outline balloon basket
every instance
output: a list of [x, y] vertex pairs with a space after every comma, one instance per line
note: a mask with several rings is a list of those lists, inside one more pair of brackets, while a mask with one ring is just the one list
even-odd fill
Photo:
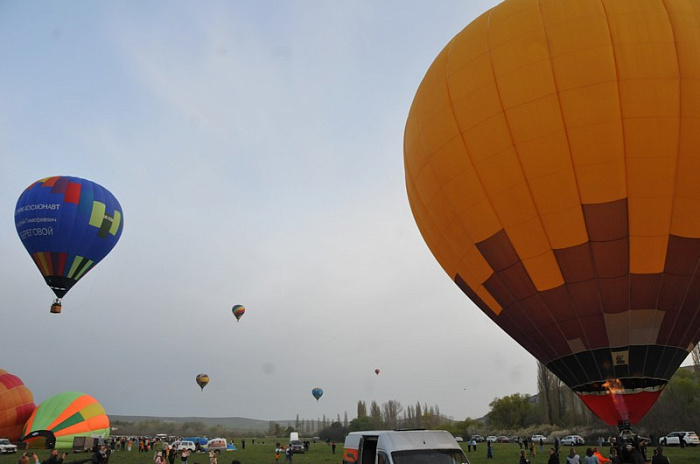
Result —
[[50, 308], [50, 312], [54, 314], [59, 314], [61, 313], [62, 305], [60, 301], [57, 300], [52, 303]]

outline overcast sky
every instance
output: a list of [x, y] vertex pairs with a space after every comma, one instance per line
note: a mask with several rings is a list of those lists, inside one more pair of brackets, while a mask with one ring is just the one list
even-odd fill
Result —
[[[420, 236], [406, 198], [403, 163], [403, 129], [415, 91], [433, 59], [454, 35], [498, 1], [153, 1], [111, 2], [5, 1], [0, 4], [0, 218], [3, 264], [0, 269], [4, 300], [0, 306], [0, 367], [20, 377], [33, 392], [36, 404], [61, 391], [80, 391], [96, 397], [110, 415], [239, 416], [266, 420], [355, 416], [357, 400], [438, 405], [442, 413], [459, 420], [486, 415], [492, 399], [515, 393], [536, 394], [536, 361], [474, 306], [441, 269]], [[123, 206], [125, 227], [120, 241], [108, 256], [67, 294], [60, 316], [48, 313], [53, 296], [20, 242], [13, 222], [16, 200], [29, 183], [53, 175], [71, 175], [96, 181], [112, 192]], [[238, 324], [230, 312], [234, 304], [244, 304], [248, 311]], [[194, 380], [200, 371], [212, 380], [202, 393]], [[316, 385], [326, 392], [318, 403], [310, 394]]]

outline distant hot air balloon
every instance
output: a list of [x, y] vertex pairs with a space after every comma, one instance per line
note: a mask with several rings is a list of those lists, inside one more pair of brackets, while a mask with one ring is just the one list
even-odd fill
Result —
[[23, 244], [42, 274], [47, 284], [57, 297], [51, 308], [52, 313], [61, 313], [61, 299], [78, 281], [110, 252], [120, 238], [124, 224], [121, 206], [114, 196], [103, 187], [91, 181], [75, 177], [55, 176], [36, 181], [24, 190], [17, 201], [15, 213], [16, 230]]
[[317, 387], [316, 387], [312, 389], [312, 394], [314, 398], [318, 401], [323, 394], [323, 390], [321, 388]]
[[65, 392], [53, 396], [42, 402], [34, 411], [24, 426], [21, 440], [28, 443], [31, 448], [71, 448], [73, 444], [73, 437], [80, 436], [100, 437], [105, 438], [109, 436], [110, 426], [109, 420], [103, 408], [96, 399], [86, 394], [75, 392]]
[[201, 390], [209, 383], [209, 376], [206, 374], [201, 373], [196, 376], [196, 381], [199, 386], [200, 386]]
[[35, 408], [31, 391], [23, 384], [22, 380], [0, 368], [0, 437], [4, 437], [14, 441], [18, 441], [22, 434], [22, 428], [31, 415]]
[[472, 22], [448, 44], [431, 65], [415, 96], [405, 128], [404, 159], [408, 197], [415, 220], [429, 248], [453, 281], [479, 308], [571, 388], [595, 414], [609, 424], [639, 421], [656, 401], [667, 382], [700, 338], [700, 136], [700, 106], [694, 88], [700, 88], [700, 9], [680, 0], [632, 2], [574, 0], [529, 2], [506, 0]]
[[236, 318], [238, 322], [244, 314], [245, 312], [245, 307], [242, 305], [234, 305], [232, 309], [233, 314]]
[[379, 368], [376, 368], [374, 371], [376, 375], [379, 375], [380, 373], [381, 372]]

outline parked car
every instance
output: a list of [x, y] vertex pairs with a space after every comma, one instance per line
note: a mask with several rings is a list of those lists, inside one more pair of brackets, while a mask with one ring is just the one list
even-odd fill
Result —
[[538, 434], [536, 434], [531, 436], [530, 441], [536, 443], [534, 444], [539, 444], [541, 439], [542, 443], [546, 442], [546, 437], [542, 435]]
[[464, 442], [463, 437], [459, 436], [456, 436], [455, 439], [455, 441], [459, 442], [463, 442], [463, 440]]
[[305, 452], [305, 448], [303, 442], [299, 440], [293, 440], [290, 442], [290, 446], [292, 453], [303, 453]]
[[561, 446], [574, 446], [581, 445], [585, 444], [585, 441], [581, 436], [577, 435], [569, 435], [562, 438], [560, 442]]
[[659, 438], [659, 444], [665, 446], [676, 446], [680, 445], [680, 440], [683, 439], [686, 445], [691, 446], [696, 446], [700, 444], [700, 439], [697, 434], [693, 431], [678, 431], [669, 433], [667, 436]]
[[17, 446], [11, 443], [9, 439], [5, 438], [0, 438], [0, 453], [16, 453], [17, 451]]
[[475, 434], [471, 436], [471, 440], [477, 442], [477, 443], [482, 442], [485, 440], [481, 435]]
[[196, 446], [194, 442], [192, 441], [187, 440], [184, 440], [180, 441], [176, 441], [172, 443], [171, 442], [170, 448], [175, 450], [178, 451], [182, 451], [183, 449], [187, 449], [193, 452], [196, 451]]
[[492, 443], [496, 443], [497, 441], [497, 437], [495, 436], [487, 436], [486, 439], [486, 441]]

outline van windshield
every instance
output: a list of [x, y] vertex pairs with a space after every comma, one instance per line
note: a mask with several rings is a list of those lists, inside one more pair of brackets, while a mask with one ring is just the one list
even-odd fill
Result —
[[464, 453], [459, 449], [433, 449], [431, 450], [414, 450], [398, 451], [391, 453], [394, 464], [470, 464]]

